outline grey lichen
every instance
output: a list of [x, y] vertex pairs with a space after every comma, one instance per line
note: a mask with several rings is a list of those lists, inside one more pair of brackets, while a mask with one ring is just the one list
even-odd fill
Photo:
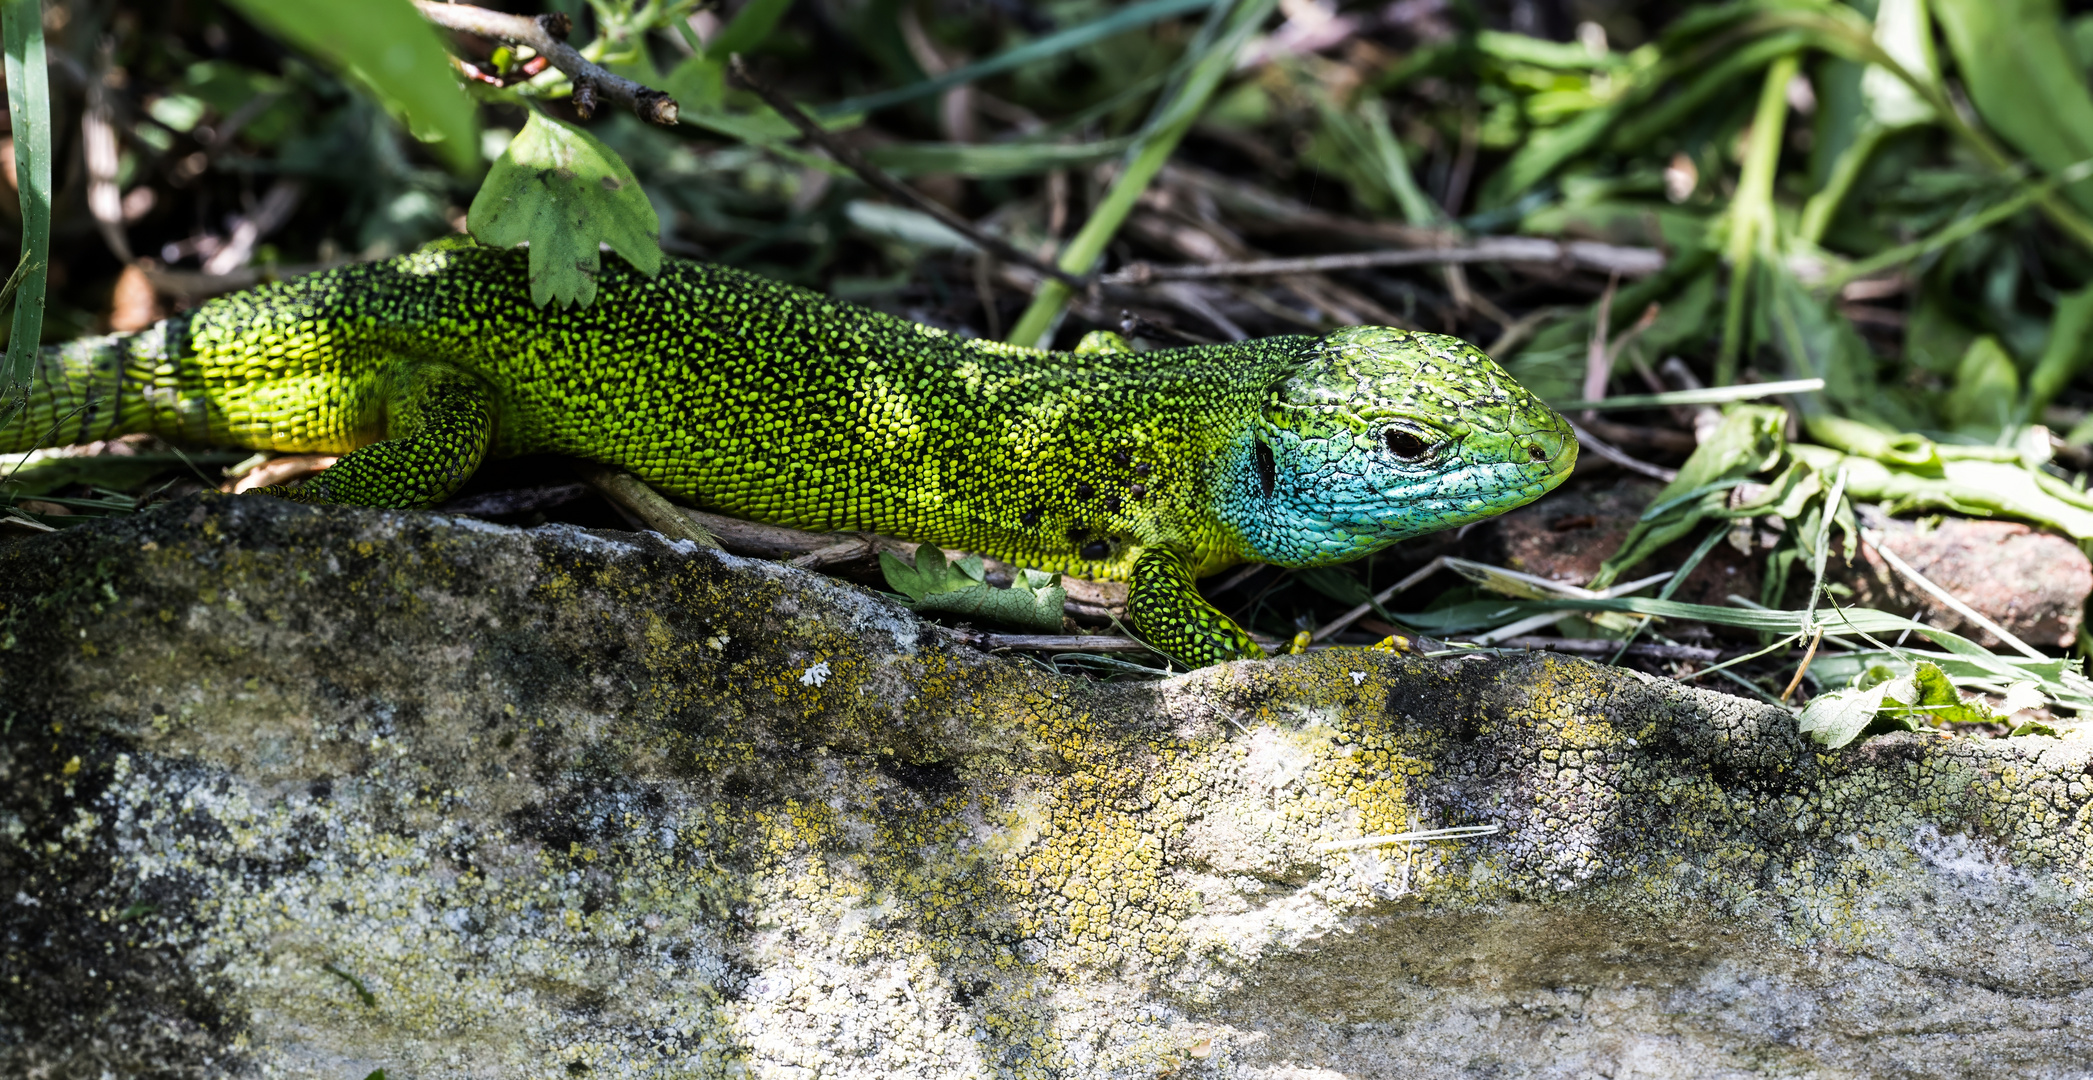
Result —
[[[503, 1076], [1310, 1076], [1663, 1070], [1664, 1062], [1717, 1062], [1702, 1075], [2068, 1073], [2093, 1050], [2093, 906], [2092, 741], [1897, 735], [1829, 755], [1802, 741], [1785, 712], [1570, 660], [1485, 657], [1440, 663], [1353, 650], [1226, 666], [1149, 684], [1099, 686], [955, 647], [903, 610], [852, 585], [648, 536], [499, 528], [459, 519], [207, 497], [1, 549], [0, 904], [9, 905], [0, 978], [0, 1070], [65, 1075]], [[1456, 825], [1498, 825], [1483, 838], [1331, 851], [1328, 842]]]

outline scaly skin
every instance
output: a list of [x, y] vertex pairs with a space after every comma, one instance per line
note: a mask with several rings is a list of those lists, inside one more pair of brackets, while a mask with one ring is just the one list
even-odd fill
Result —
[[1567, 475], [1576, 451], [1568, 425], [1479, 352], [1454, 338], [1373, 327], [1134, 355], [1113, 335], [1093, 335], [1074, 353], [1051, 353], [956, 336], [727, 268], [670, 260], [653, 279], [607, 257], [593, 306], [562, 310], [532, 306], [523, 254], [444, 243], [387, 262], [350, 266], [221, 298], [136, 334], [94, 338], [43, 351], [26, 421], [0, 433], [0, 451], [150, 432], [182, 442], [349, 455], [295, 494], [307, 500], [396, 508], [438, 504], [486, 457], [553, 451], [627, 468], [662, 491], [725, 514], [816, 531], [870, 531], [984, 553], [1020, 565], [1133, 584], [1128, 606], [1137, 632], [1191, 666], [1261, 654], [1243, 631], [1198, 596], [1192, 580], [1250, 559], [1303, 567], [1359, 558], [1404, 537], [1481, 519], [1533, 500]]

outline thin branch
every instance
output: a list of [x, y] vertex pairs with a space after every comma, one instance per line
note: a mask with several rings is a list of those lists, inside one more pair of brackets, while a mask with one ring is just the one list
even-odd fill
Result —
[[582, 119], [590, 118], [598, 98], [632, 109], [640, 118], [656, 125], [671, 126], [678, 122], [678, 105], [672, 96], [616, 74], [590, 61], [563, 40], [571, 28], [570, 18], [561, 14], [528, 17], [489, 10], [472, 5], [415, 0], [415, 5], [424, 18], [441, 27], [531, 48], [567, 76], [574, 86], [573, 103]]
[[902, 183], [869, 162], [856, 149], [841, 141], [786, 97], [753, 76], [737, 54], [729, 63], [734, 80], [763, 99], [773, 110], [801, 131], [807, 140], [821, 148], [877, 190], [940, 221], [1001, 261], [1026, 266], [1081, 292], [1089, 283], [977, 227], [973, 222]]
[[[1620, 274], [1612, 274], [1598, 302], [1587, 348], [1587, 368], [1582, 387], [1584, 399], [1595, 400], [1605, 397], [1606, 385], [1611, 375], [1611, 358], [1606, 347], [1610, 330], [1611, 311], [1620, 281]], [[1588, 408], [1581, 419], [1588, 425], [1596, 414]]]
[[1352, 269], [1496, 262], [1546, 263], [1616, 273], [1626, 277], [1644, 277], [1662, 270], [1666, 257], [1657, 250], [1581, 241], [1564, 242], [1540, 237], [1489, 237], [1464, 245], [1187, 265], [1159, 266], [1140, 261], [1100, 279], [1109, 284], [1143, 285], [1154, 281], [1290, 275]]

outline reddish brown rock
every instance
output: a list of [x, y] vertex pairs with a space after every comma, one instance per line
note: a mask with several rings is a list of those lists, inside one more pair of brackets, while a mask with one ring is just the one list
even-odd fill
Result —
[[[1583, 586], [1616, 550], [1661, 486], [1644, 480], [1622, 480], [1609, 487], [1559, 490], [1531, 505], [1498, 518], [1484, 557], [1506, 567], [1556, 581]], [[1728, 606], [1727, 596], [1734, 593], [1756, 601], [1761, 587], [1763, 558], [1744, 556], [1726, 543], [1717, 545], [1672, 598], [1679, 601]], [[1622, 576], [1626, 581], [1680, 566], [1704, 534], [1704, 530], [1667, 547]]]
[[[2088, 595], [2093, 592], [2093, 562], [2071, 541], [2017, 522], [1944, 518], [1936, 524], [1897, 520], [1864, 511], [1864, 523], [1881, 533], [1883, 544], [1929, 580], [2029, 644], [2041, 647], [2070, 647], [2076, 641]], [[1870, 545], [1864, 544], [1851, 566], [1833, 565], [1826, 577], [1854, 591], [1844, 602], [1902, 614], [1994, 647], [2000, 643], [1995, 636], [1974, 625], [1896, 573]]]

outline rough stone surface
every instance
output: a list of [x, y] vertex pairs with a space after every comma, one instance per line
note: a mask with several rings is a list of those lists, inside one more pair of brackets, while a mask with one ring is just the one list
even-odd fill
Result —
[[[2089, 594], [2093, 594], [2093, 563], [2071, 540], [2015, 522], [1947, 517], [1918, 522], [1890, 518], [1864, 506], [1865, 525], [1883, 532], [1883, 544], [1951, 594], [2030, 644], [2066, 648], [2075, 645]], [[1583, 585], [1614, 552], [1661, 487], [1646, 480], [1626, 479], [1610, 487], [1561, 490], [1496, 520], [1482, 554], [1494, 562], [1553, 580]], [[1852, 564], [1836, 557], [1827, 565], [1827, 582], [1842, 590], [1838, 602], [1888, 611], [1964, 635], [1990, 648], [2003, 644], [1895, 573], [1874, 549], [1864, 545]], [[1715, 546], [1673, 599], [1727, 607], [1730, 593], [1759, 600], [1767, 547], [1778, 535], [1756, 525], [1749, 533], [1757, 547], [1748, 557], [1726, 543]], [[1696, 535], [1672, 544], [1627, 574], [1629, 578], [1679, 566], [1699, 540]], [[1800, 607], [1808, 585], [1807, 570], [1791, 576], [1788, 601]]]
[[[1834, 755], [1811, 751], [1782, 711], [1554, 656], [1438, 662], [1353, 650], [1219, 667], [1168, 680], [1102, 685], [963, 650], [872, 594], [798, 571], [635, 536], [208, 496], [0, 549], [0, 1074], [42, 1076], [547, 1077], [824, 1077], [2085, 1076], [2093, 1056], [2093, 739], [1886, 737]], [[1480, 839], [1331, 852], [1317, 843], [1457, 824], [1501, 827]]]
[[[2093, 563], [2071, 540], [2016, 522], [1943, 518], [1922, 524], [1869, 513], [1865, 524], [1882, 532], [1882, 544], [1934, 583], [2031, 645], [2068, 648], [2076, 644], [2089, 592], [2093, 594]], [[1854, 562], [1827, 572], [1827, 578], [1854, 590], [1844, 602], [1895, 612], [1962, 635], [1992, 648], [2001, 645], [1994, 635], [1950, 609], [1894, 571], [1871, 546], [1863, 545]]]
[[[1581, 586], [1591, 580], [1605, 560], [1613, 554], [1662, 486], [1649, 481], [1629, 478], [1607, 487], [1561, 488], [1533, 504], [1494, 519], [1488, 526], [1493, 532], [1482, 553], [1487, 560], [1548, 579]], [[1727, 595], [1735, 593], [1756, 600], [1761, 590], [1763, 557], [1746, 556], [1726, 544], [1712, 549], [1672, 599], [1728, 607]], [[1699, 537], [1691, 537], [1668, 546], [1627, 574], [1628, 579], [1679, 567], [1697, 544]]]

